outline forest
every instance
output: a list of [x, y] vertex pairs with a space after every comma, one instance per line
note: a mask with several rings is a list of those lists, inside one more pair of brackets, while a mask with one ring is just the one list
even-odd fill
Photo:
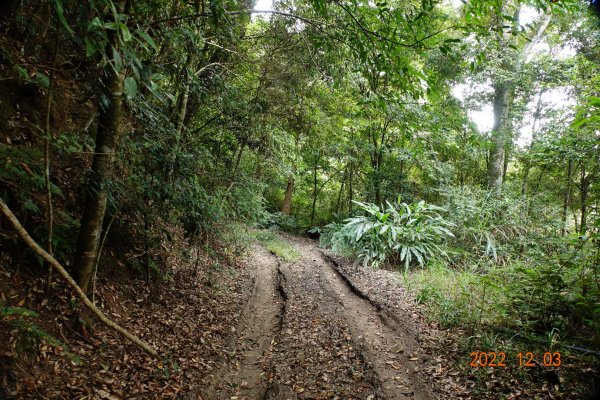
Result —
[[600, 399], [600, 0], [2, 0], [0, 8], [0, 399], [364, 399]]

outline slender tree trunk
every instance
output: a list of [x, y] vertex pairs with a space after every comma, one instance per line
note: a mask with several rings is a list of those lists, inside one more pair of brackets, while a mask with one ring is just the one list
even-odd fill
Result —
[[586, 233], [587, 229], [587, 202], [589, 190], [589, 183], [590, 181], [586, 173], [585, 165], [582, 161], [581, 165], [580, 182], [580, 209], [581, 215], [579, 231], [582, 235]]
[[182, 90], [179, 101], [178, 113], [177, 118], [176, 133], [179, 137], [182, 133], [185, 121], [186, 116], [190, 90], [191, 81], [189, 68], [191, 67], [192, 59], [191, 52], [189, 52], [187, 56], [185, 65], [183, 85]]
[[570, 159], [568, 160], [567, 175], [566, 186], [564, 194], [563, 208], [562, 213], [562, 221], [561, 236], [564, 236], [566, 232], [567, 219], [568, 211], [570, 204], [571, 187], [572, 165], [572, 160]]
[[375, 203], [379, 205], [381, 205], [382, 201], [381, 200], [381, 190], [379, 180], [379, 178], [376, 178], [374, 182], [375, 186]]
[[291, 215], [292, 200], [294, 188], [295, 178], [294, 180], [295, 168], [294, 166], [292, 173], [288, 177], [287, 186], [285, 192], [283, 204], [282, 209], [282, 213], [286, 215]]
[[347, 172], [347, 168], [344, 172], [343, 177], [338, 194], [336, 204], [336, 214], [339, 214], [340, 212], [340, 207], [342, 196], [344, 189], [346, 178]]
[[[57, 31], [53, 52], [52, 69], [49, 76], [48, 92], [46, 100], [45, 126], [44, 131], [45, 140], [44, 157], [44, 162], [45, 166], [44, 171], [45, 184], [47, 201], [47, 250], [50, 255], [53, 255], [53, 232], [54, 218], [52, 193], [50, 171], [50, 165], [51, 163], [50, 154], [53, 138], [50, 121], [51, 117], [51, 112], [53, 100], [54, 80], [55, 69], [58, 51], [59, 39], [59, 34]], [[48, 263], [47, 293], [49, 296], [51, 289], [53, 267]]]
[[[84, 293], [88, 292], [96, 259], [98, 255], [98, 250], [108, 197], [107, 187], [109, 182], [120, 130], [120, 126], [122, 107], [123, 73], [116, 72], [109, 66], [104, 69], [104, 75], [101, 81], [103, 88], [103, 94], [109, 102], [104, 106], [99, 102], [99, 116], [95, 152], [87, 184], [84, 211], [81, 221], [74, 266], [75, 280]], [[116, 34], [114, 39], [110, 42], [116, 45]]]
[[524, 160], [524, 169], [522, 182], [521, 187], [521, 195], [525, 197], [527, 186], [529, 173], [530, 171], [530, 164], [528, 160]]
[[241, 160], [246, 143], [242, 143], [240, 146], [236, 159], [236, 161], [232, 174], [234, 180], [237, 174]]
[[184, 77], [182, 81], [182, 90], [179, 97], [175, 125], [176, 125], [175, 136], [175, 144], [171, 152], [170, 160], [170, 164], [167, 176], [167, 181], [172, 184], [173, 180], [174, 172], [180, 146], [182, 139], [182, 134], [185, 122], [191, 82], [189, 70], [191, 66], [192, 60], [191, 50], [188, 50], [188, 54], [186, 60], [183, 73]]
[[539, 191], [540, 184], [543, 176], [547, 169], [547, 165], [543, 165], [537, 177], [535, 186], [534, 187], [532, 193], [532, 195], [537, 195]]
[[315, 163], [313, 174], [313, 196], [312, 207], [310, 223], [312, 227], [314, 222], [314, 218], [316, 209], [316, 203], [318, 195], [317, 187], [318, 181], [318, 174], [317, 176], [318, 169], [318, 165], [319, 164]]
[[[506, 148], [511, 142], [509, 122], [509, 111], [512, 94], [512, 88], [509, 83], [499, 82], [494, 83], [494, 125], [492, 131], [492, 145], [490, 150], [488, 168], [488, 188], [497, 193], [501, 192], [503, 183], [505, 176], [505, 165], [507, 165]], [[503, 61], [505, 70], [518, 74], [535, 44], [539, 42], [550, 21], [551, 15], [544, 15], [544, 16], [530, 41], [519, 55], [515, 63], [507, 58]], [[508, 42], [509, 38], [500, 33], [499, 40], [501, 49], [506, 49], [509, 44]], [[501, 9], [496, 18], [497, 27], [501, 29], [503, 22], [501, 15], [504, 11]], [[516, 20], [518, 20], [519, 8], [515, 12]]]
[[490, 151], [490, 159], [488, 169], [488, 188], [495, 192], [501, 192], [504, 176], [505, 150], [507, 133], [506, 129], [509, 105], [509, 89], [505, 85], [499, 84], [494, 87], [494, 101], [493, 105], [494, 113], [494, 123], [492, 133], [492, 145]]
[[507, 174], [508, 166], [510, 158], [510, 153], [511, 147], [510, 145], [512, 141], [512, 138], [511, 140], [507, 140], [506, 143], [504, 155], [503, 172], [502, 174], [503, 178], [503, 182]]
[[377, 165], [376, 188], [376, 204], [381, 205], [383, 201], [382, 190], [382, 175], [381, 171], [383, 166], [383, 152], [384, 140], [385, 132], [381, 140], [380, 147], [377, 154]]
[[103, 248], [107, 238], [109, 232], [112, 225], [118, 214], [117, 210], [112, 216], [107, 226], [102, 235], [101, 241], [99, 246], [98, 253], [94, 267], [92, 279], [92, 284], [91, 299], [93, 304], [95, 304], [95, 297], [97, 277], [97, 272]]
[[[465, 182], [465, 169], [464, 160], [462, 156], [459, 161], [458, 167], [459, 173], [459, 182], [461, 190], [464, 186]], [[461, 153], [465, 154], [465, 147], [466, 147], [468, 131], [466, 129], [462, 131], [461, 152]]]
[[236, 160], [232, 173], [232, 176], [230, 184], [227, 189], [227, 192], [230, 192], [233, 187], [235, 183], [237, 174], [241, 160], [246, 144], [242, 143], [237, 153]]
[[371, 178], [371, 183], [373, 188], [374, 196], [375, 203], [379, 205], [382, 201], [381, 190], [381, 168], [383, 157], [383, 152], [382, 148], [384, 144], [386, 126], [382, 128], [383, 130], [382, 136], [380, 142], [378, 142], [375, 132], [369, 134], [373, 147], [371, 154], [371, 165], [372, 169]]
[[[528, 148], [528, 154], [532, 151], [536, 143], [537, 139], [537, 124], [541, 116], [542, 97], [546, 90], [541, 90], [539, 93], [535, 111], [533, 116], [532, 131], [532, 139], [530, 144]], [[524, 170], [522, 182], [521, 187], [521, 193], [524, 197], [525, 193], [526, 195], [529, 174], [531, 166], [529, 159], [526, 155], [524, 162]]]
[[95, 315], [108, 327], [114, 330], [124, 336], [143, 350], [149, 354], [159, 358], [159, 354], [147, 343], [131, 333], [110, 319], [90, 301], [85, 292], [81, 289], [62, 265], [51, 255], [47, 252], [34, 241], [5, 203], [3, 199], [0, 199], [0, 211], [11, 223], [19, 235], [32, 250], [56, 269], [59, 273], [67, 282], [88, 309]]
[[353, 205], [353, 186], [354, 170], [354, 166], [352, 162], [350, 165], [349, 177], [348, 192], [348, 214], [350, 215], [352, 211]]
[[[152, 270], [151, 269], [151, 265], [152, 261], [150, 255], [150, 240], [149, 233], [151, 229], [149, 219], [148, 213], [146, 210], [143, 214], [144, 230], [144, 238], [143, 242], [144, 248], [144, 264], [146, 272], [146, 285], [150, 293], [151, 286], [150, 288]], [[145, 209], [148, 210], [148, 208]]]
[[262, 169], [262, 160], [259, 158], [257, 161], [255, 170], [254, 174], [254, 178], [256, 181], [260, 181], [262, 177], [263, 172]]

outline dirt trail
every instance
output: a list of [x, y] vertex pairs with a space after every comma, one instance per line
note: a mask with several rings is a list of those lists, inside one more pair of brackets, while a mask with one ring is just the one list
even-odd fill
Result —
[[397, 322], [384, 317], [370, 301], [357, 295], [312, 241], [291, 237], [283, 238], [299, 250], [301, 257], [293, 263], [282, 263], [261, 248], [255, 249], [252, 261], [256, 267], [255, 288], [244, 311], [238, 331], [232, 340], [229, 356], [236, 361], [223, 364], [213, 375], [209, 387], [195, 398], [208, 399], [269, 399], [276, 400], [299, 399], [409, 399], [422, 400], [434, 398], [419, 368], [420, 362], [417, 343], [410, 331], [406, 330]]
[[225, 363], [213, 375], [208, 389], [202, 391], [200, 398], [209, 399], [263, 399], [269, 386], [267, 372], [270, 366], [269, 357], [274, 340], [279, 330], [284, 304], [277, 290], [278, 282], [278, 263], [277, 259], [260, 246], [254, 246], [251, 262], [255, 267], [254, 286], [249, 300], [242, 314], [241, 321], [232, 336], [232, 354], [235, 364]]
[[396, 322], [386, 318], [366, 299], [359, 297], [340, 276], [332, 263], [326, 259], [313, 242], [306, 241], [299, 239], [294, 239], [295, 244], [302, 252], [304, 261], [315, 265], [319, 274], [322, 274], [333, 289], [341, 306], [339, 311], [348, 322], [353, 335], [353, 339], [358, 341], [363, 349], [365, 357], [369, 360], [382, 385], [382, 391], [386, 399], [434, 399], [428, 386], [419, 375], [419, 360], [422, 355], [418, 351], [418, 344], [412, 335]]

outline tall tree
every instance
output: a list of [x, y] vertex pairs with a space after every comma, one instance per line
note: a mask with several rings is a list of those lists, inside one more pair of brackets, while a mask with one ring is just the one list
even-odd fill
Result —
[[[85, 294], [89, 290], [93, 272], [97, 257], [108, 198], [108, 186], [110, 182], [116, 149], [121, 130], [121, 121], [122, 115], [124, 71], [115, 58], [112, 63], [108, 63], [103, 70], [100, 82], [100, 92], [98, 96], [98, 125], [96, 135], [94, 156], [85, 189], [86, 197], [77, 244], [74, 268], [75, 279]], [[105, 54], [118, 56], [121, 50], [120, 45], [122, 41], [120, 30], [109, 30], [107, 34], [107, 41]], [[117, 11], [122, 14], [126, 6], [126, 0], [120, 0]], [[121, 23], [118, 19], [114, 21], [117, 25]]]
[[[493, 77], [493, 102], [494, 122], [491, 134], [491, 144], [488, 168], [488, 187], [495, 192], [501, 191], [505, 175], [507, 160], [506, 150], [512, 139], [512, 128], [510, 118], [510, 106], [513, 99], [517, 78], [521, 72], [524, 63], [534, 47], [541, 39], [550, 21], [550, 14], [545, 14], [537, 21], [537, 27], [527, 39], [526, 44], [520, 43], [514, 38], [518, 38], [520, 5], [510, 6], [509, 2], [500, 1], [496, 6], [493, 19], [493, 29], [496, 33], [496, 50], [500, 60], [500, 64]], [[507, 13], [513, 10], [512, 26], [509, 31], [504, 28], [504, 22]], [[517, 49], [517, 45], [521, 47], [513, 53], [510, 49]]]

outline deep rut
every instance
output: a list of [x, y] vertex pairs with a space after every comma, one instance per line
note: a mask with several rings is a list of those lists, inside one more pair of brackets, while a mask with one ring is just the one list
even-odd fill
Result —
[[212, 376], [208, 389], [202, 391], [200, 398], [209, 400], [216, 399], [261, 399], [265, 397], [269, 386], [270, 354], [278, 332], [280, 328], [285, 303], [277, 289], [279, 285], [278, 260], [261, 247], [256, 246], [251, 261], [256, 267], [252, 294], [241, 316], [240, 322], [232, 338], [232, 351], [239, 354], [230, 354], [235, 359], [235, 363], [224, 363]]
[[347, 280], [321, 252], [313, 242], [297, 238], [289, 238], [303, 255], [300, 263], [312, 265], [314, 269], [314, 273], [320, 275], [334, 294], [337, 301], [336, 312], [344, 318], [352, 334], [352, 338], [377, 377], [377, 383], [383, 398], [388, 399], [414, 399], [418, 400], [433, 399], [430, 387], [420, 374], [420, 367], [423, 355], [419, 350], [419, 346], [410, 329], [406, 329], [396, 321], [385, 317], [371, 301], [363, 294], [356, 293]]
[[422, 355], [415, 351], [418, 347], [413, 339], [403, 334], [402, 327], [380, 315], [377, 309], [366, 299], [359, 297], [348, 287], [347, 282], [340, 277], [338, 272], [331, 263], [319, 254], [322, 270], [338, 296], [346, 318], [349, 322], [355, 338], [362, 341], [366, 357], [371, 363], [381, 382], [384, 395], [388, 399], [428, 399], [433, 398], [426, 385], [421, 382], [418, 376], [419, 367], [417, 363]]
[[425, 400], [434, 398], [419, 369], [421, 358], [414, 335], [402, 327], [401, 319], [391, 320], [382, 315], [369, 299], [356, 294], [339, 272], [321, 253], [312, 241], [287, 236], [286, 239], [302, 253], [300, 259], [293, 263], [279, 263], [275, 257], [262, 248], [255, 249], [252, 261], [256, 267], [254, 288], [231, 343], [230, 358], [237, 361], [224, 363], [211, 377], [209, 386], [197, 399], [262, 399], [281, 400], [305, 398], [310, 399], [406, 399]]

